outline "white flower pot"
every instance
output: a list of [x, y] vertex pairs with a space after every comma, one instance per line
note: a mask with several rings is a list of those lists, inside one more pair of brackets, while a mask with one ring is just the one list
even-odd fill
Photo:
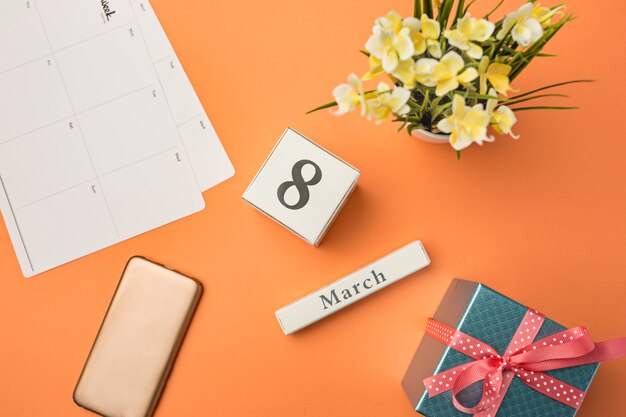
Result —
[[449, 135], [445, 134], [439, 134], [420, 129], [416, 129], [412, 131], [412, 136], [425, 142], [439, 144], [449, 144]]

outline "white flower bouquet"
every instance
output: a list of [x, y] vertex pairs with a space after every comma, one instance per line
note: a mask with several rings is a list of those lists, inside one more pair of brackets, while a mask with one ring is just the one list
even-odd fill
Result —
[[[488, 130], [490, 126], [496, 133], [517, 138], [512, 129], [517, 121], [516, 112], [541, 109], [572, 109], [576, 107], [544, 106], [527, 106], [528, 101], [549, 97], [565, 97], [561, 94], [548, 94], [544, 90], [588, 80], [574, 80], [545, 86], [521, 94], [510, 85], [535, 57], [554, 56], [542, 53], [543, 48], [561, 28], [574, 19], [564, 12], [565, 6], [544, 7], [532, 0], [498, 21], [490, 21], [490, 16], [503, 4], [501, 0], [493, 10], [480, 18], [473, 17], [468, 11], [473, 1], [466, 5], [464, 0], [416, 0], [414, 16], [403, 18], [393, 11], [376, 20], [372, 33], [361, 52], [369, 58], [369, 71], [361, 77], [350, 73], [347, 82], [338, 86], [333, 90], [334, 101], [311, 111], [335, 107], [334, 114], [341, 115], [359, 108], [362, 115], [380, 124], [390, 116], [411, 134], [415, 131], [444, 136], [457, 153], [474, 143], [480, 144], [495, 140]], [[381, 81], [375, 89], [365, 90], [362, 83], [383, 76], [388, 77], [393, 85]]]

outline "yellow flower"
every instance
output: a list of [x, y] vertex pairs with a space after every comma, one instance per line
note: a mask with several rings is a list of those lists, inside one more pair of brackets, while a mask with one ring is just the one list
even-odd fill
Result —
[[411, 38], [414, 44], [415, 52], [417, 55], [422, 54], [428, 49], [429, 54], [434, 57], [439, 58], [441, 57], [441, 47], [439, 42], [440, 32], [440, 25], [437, 20], [431, 19], [425, 14], [422, 14], [421, 21], [417, 21], [419, 24], [419, 30], [411, 32]]
[[544, 28], [550, 25], [553, 17], [558, 14], [563, 14], [559, 11], [565, 8], [565, 6], [560, 6], [553, 9], [546, 7], [544, 7], [537, 3], [533, 8], [532, 17], [539, 21]]
[[452, 108], [452, 112], [450, 116], [440, 121], [437, 126], [440, 131], [451, 134], [449, 140], [453, 148], [457, 150], [461, 150], [466, 148], [475, 142], [480, 145], [484, 142], [489, 142], [495, 140], [487, 135], [487, 130], [490, 120], [490, 116], [483, 108], [482, 104], [478, 104], [472, 107], [466, 106], [464, 98], [459, 95], [455, 95], [453, 101]]
[[369, 56], [369, 65], [370, 69], [362, 78], [362, 80], [368, 80], [376, 78], [384, 74], [385, 73], [382, 67], [382, 61], [371, 54]]
[[373, 33], [368, 40], [365, 46], [366, 50], [377, 59], [381, 61], [383, 70], [387, 73], [392, 73], [397, 66], [399, 61], [410, 59], [414, 53], [414, 46], [410, 34], [415, 22], [415, 18], [406, 19], [406, 24], [396, 12], [391, 11], [385, 17], [377, 19], [376, 23], [373, 29]]
[[[404, 61], [399, 61], [395, 69], [390, 75], [403, 84], [402, 86], [410, 89], [414, 88], [416, 84], [415, 73], [415, 62], [412, 58]], [[369, 72], [362, 77], [362, 80], [368, 80], [376, 78], [384, 73], [380, 64], [380, 61], [375, 58], [370, 58], [370, 64], [372, 67]], [[378, 64], [375, 62], [378, 61]]]
[[[517, 119], [513, 111], [505, 105], [497, 106], [498, 101], [494, 99], [489, 99], [486, 108], [490, 118], [490, 123], [498, 134], [507, 134], [516, 139], [520, 137], [512, 132], [512, 127], [517, 123]], [[496, 90], [491, 89], [488, 95], [497, 96]]]
[[501, 40], [510, 32], [513, 38], [520, 46], [525, 47], [541, 38], [543, 34], [543, 27], [539, 20], [533, 16], [534, 8], [533, 3], [526, 3], [520, 7], [517, 11], [511, 13], [505, 17], [502, 27], [496, 37]]
[[415, 73], [415, 62], [411, 59], [399, 62], [396, 68], [391, 75], [403, 83], [403, 87], [410, 88], [410, 89], [414, 88], [416, 84]]
[[394, 114], [398, 116], [402, 116], [406, 114], [411, 110], [407, 103], [411, 95], [411, 91], [405, 88], [397, 87], [392, 90], [386, 83], [379, 83], [377, 90], [377, 94], [372, 98], [367, 100], [368, 118], [375, 120], [376, 124], [379, 124], [386, 120], [389, 115]]
[[480, 78], [480, 87], [479, 91], [481, 95], [487, 93], [487, 80], [493, 86], [498, 93], [506, 95], [509, 90], [515, 91], [510, 85], [510, 81], [508, 77], [512, 69], [511, 66], [500, 63], [490, 63], [488, 56], [483, 56], [478, 67], [478, 71]]
[[339, 84], [333, 91], [333, 95], [337, 104], [338, 108], [333, 114], [338, 115], [342, 115], [351, 111], [355, 110], [358, 105], [362, 107], [361, 111], [362, 115], [366, 115], [366, 103], [361, 80], [353, 73], [348, 76], [348, 83]]
[[[373, 32], [366, 45], [366, 49], [370, 52], [369, 61], [370, 71], [363, 76], [363, 81], [375, 78], [386, 73], [390, 74], [402, 81], [404, 85], [411, 88], [415, 84], [412, 72], [413, 61], [411, 56], [423, 54], [427, 49], [431, 56], [441, 58], [441, 47], [439, 43], [440, 29], [439, 22], [424, 14], [420, 20], [413, 17], [402, 18], [395, 12], [391, 11], [385, 17], [377, 19]], [[412, 49], [407, 44], [407, 33], [412, 43]]]
[[493, 33], [495, 29], [495, 24], [484, 19], [477, 19], [472, 17], [468, 12], [463, 18], [457, 20], [457, 24], [456, 29], [444, 31], [444, 37], [447, 38], [450, 44], [466, 52], [468, 56], [475, 59], [479, 59], [483, 56], [483, 51], [482, 47], [472, 41], [482, 42], [486, 41]]
[[415, 64], [414, 68], [416, 81], [417, 81], [421, 84], [429, 87], [433, 87], [437, 85], [438, 80], [435, 75], [435, 68], [439, 62], [435, 59], [431, 58], [420, 58]]
[[[403, 61], [399, 61], [394, 71], [390, 74], [402, 83], [405, 88], [414, 88], [416, 83], [415, 78], [415, 69], [414, 71], [415, 62], [411, 59]], [[361, 80], [368, 80], [376, 78], [385, 73], [382, 67], [382, 62], [371, 55], [369, 59], [370, 63], [370, 71], [363, 76]]]
[[411, 21], [416, 20], [413, 16], [404, 20], [396, 11], [389, 11], [386, 16], [376, 19], [375, 24], [372, 30], [374, 35], [381, 30], [386, 31], [390, 31], [397, 34], [404, 27], [412, 27]]
[[423, 85], [436, 88], [435, 92], [437, 96], [442, 96], [458, 88], [459, 84], [466, 86], [478, 77], [478, 73], [476, 69], [471, 67], [460, 73], [465, 64], [461, 56], [454, 51], [450, 51], [438, 61], [430, 58], [423, 58], [417, 61], [415, 69], [416, 75], [416, 80]]

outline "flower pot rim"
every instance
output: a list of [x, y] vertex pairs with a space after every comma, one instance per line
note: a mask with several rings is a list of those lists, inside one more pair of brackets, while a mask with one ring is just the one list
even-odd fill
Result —
[[445, 143], [449, 143], [449, 135], [440, 133], [435, 133], [422, 129], [416, 129], [412, 132], [412, 136], [426, 142], [440, 144]]

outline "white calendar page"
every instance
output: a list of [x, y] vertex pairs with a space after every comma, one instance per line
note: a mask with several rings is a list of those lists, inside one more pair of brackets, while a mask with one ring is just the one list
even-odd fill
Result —
[[2, 0], [0, 4], [0, 207], [24, 275], [32, 276], [203, 209], [204, 205], [201, 192], [233, 175], [233, 168], [149, 3], [144, 0]]

